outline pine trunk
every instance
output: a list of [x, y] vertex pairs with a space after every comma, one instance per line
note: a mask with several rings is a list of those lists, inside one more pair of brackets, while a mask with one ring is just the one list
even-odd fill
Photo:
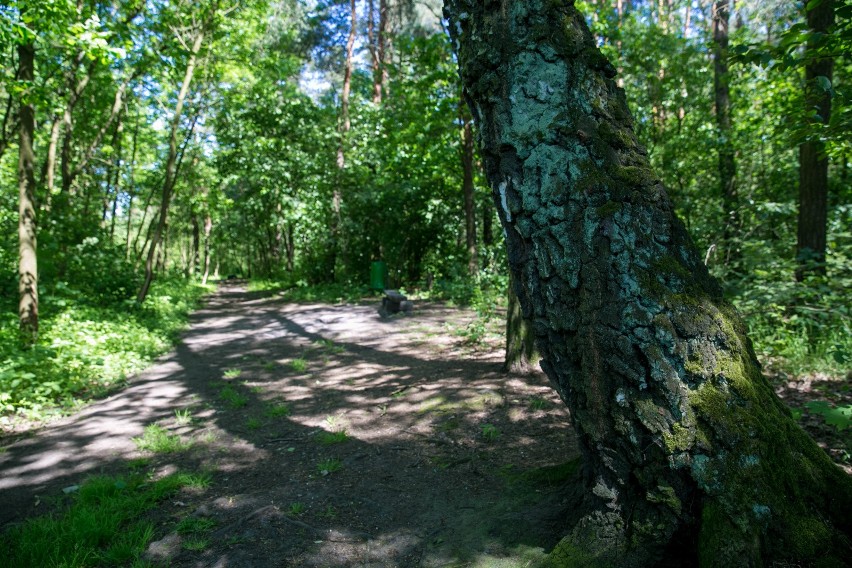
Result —
[[509, 261], [524, 315], [532, 324], [543, 368], [570, 410], [585, 463], [588, 509], [551, 554], [552, 566], [654, 566], [680, 548], [681, 565], [756, 566], [780, 562], [842, 566], [849, 553], [852, 482], [796, 424], [764, 378], [740, 320], [712, 280], [635, 137], [624, 94], [614, 81], [615, 70], [598, 50], [583, 18], [569, 0], [450, 0], [445, 3], [466, 92], [478, 129], [482, 155], [507, 239]]

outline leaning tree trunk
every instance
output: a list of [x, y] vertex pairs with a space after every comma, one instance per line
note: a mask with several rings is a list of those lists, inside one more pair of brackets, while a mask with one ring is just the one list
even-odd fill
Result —
[[[137, 303], [143, 303], [147, 296], [154, 278], [156, 253], [161, 240], [164, 236], [167, 225], [167, 217], [173, 191], [175, 186], [179, 160], [178, 156], [177, 135], [180, 124], [182, 111], [196, 67], [198, 55], [207, 31], [212, 22], [208, 21], [204, 23], [195, 36], [190, 52], [184, 76], [177, 99], [170, 130], [168, 155], [166, 164], [159, 215], [152, 237], [150, 248], [146, 259], [144, 280], [137, 297]], [[165, 257], [165, 248], [163, 253]]]
[[581, 14], [566, 0], [447, 0], [445, 10], [458, 54], [461, 76], [478, 129], [486, 171], [506, 234], [510, 264], [525, 316], [532, 321], [544, 369], [569, 408], [584, 457], [590, 509], [550, 554], [554, 566], [654, 566], [674, 545], [687, 549], [684, 565], [697, 559], [702, 566], [756, 566], [773, 561], [841, 565], [848, 556], [852, 482], [795, 423], [764, 378], [741, 322], [708, 273], [636, 139], [624, 95], [614, 81], [615, 69], [599, 52]]

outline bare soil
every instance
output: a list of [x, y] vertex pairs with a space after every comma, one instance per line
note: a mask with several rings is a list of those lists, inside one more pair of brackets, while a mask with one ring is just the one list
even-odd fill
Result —
[[[568, 412], [541, 372], [501, 373], [503, 347], [497, 320], [494, 334], [472, 346], [459, 333], [474, 317], [473, 312], [418, 301], [411, 316], [380, 318], [377, 301], [343, 305], [287, 303], [275, 294], [247, 293], [239, 283], [227, 283], [192, 318], [192, 324], [177, 348], [115, 395], [23, 438], [6, 436], [0, 458], [0, 528], [55, 509], [69, 499], [63, 491], [93, 474], [143, 471], [157, 477], [177, 470], [209, 473], [212, 485], [204, 491], [184, 491], [151, 513], [157, 532], [145, 555], [154, 565], [184, 567], [350, 567], [525, 566], [553, 548], [572, 516], [570, 492], [578, 487], [566, 463], [578, 456]], [[193, 444], [184, 451], [167, 454], [140, 452], [132, 439], [156, 422]], [[818, 418], [805, 416], [804, 425], [837, 461], [848, 466], [848, 435], [829, 430]], [[778, 392], [799, 406], [823, 393], [812, 381], [777, 378]], [[177, 524], [188, 517], [208, 519], [212, 528], [200, 534], [179, 534]]]

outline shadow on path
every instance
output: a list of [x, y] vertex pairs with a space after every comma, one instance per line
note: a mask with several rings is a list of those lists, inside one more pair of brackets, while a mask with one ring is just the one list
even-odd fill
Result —
[[[230, 283], [223, 286], [192, 318], [191, 327], [175, 350], [129, 383], [125, 390], [6, 448], [0, 455], [0, 527], [44, 510], [44, 502], [62, 497], [62, 487], [80, 483], [88, 474], [127, 471], [127, 461], [143, 456], [132, 441], [148, 424], [160, 423], [194, 444], [185, 453], [148, 457], [156, 475], [173, 469], [210, 471], [214, 483], [206, 493], [166, 503], [158, 513], [159, 533], [169, 535], [151, 547], [151, 559], [173, 566], [444, 566], [477, 558], [522, 558], [555, 543], [566, 511], [560, 492], [549, 486], [518, 482], [521, 472], [561, 463], [577, 454], [566, 411], [541, 374], [518, 376], [501, 374], [499, 353], [465, 353], [446, 330], [461, 314], [438, 305], [421, 305], [413, 318], [379, 319], [374, 306], [356, 305], [285, 304], [272, 295], [247, 293]], [[204, 552], [184, 550], [173, 524], [188, 515], [207, 516], [217, 523]], [[345, 432], [342, 443], [323, 444], [322, 432]], [[186, 409], [194, 419], [186, 425], [176, 420], [175, 409]]]

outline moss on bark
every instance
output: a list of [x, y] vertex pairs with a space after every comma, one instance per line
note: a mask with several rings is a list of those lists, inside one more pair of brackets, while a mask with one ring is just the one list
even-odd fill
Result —
[[754, 566], [775, 561], [805, 564], [832, 563], [850, 557], [848, 509], [852, 509], [852, 483], [791, 420], [763, 377], [740, 320], [706, 270], [634, 135], [624, 96], [612, 79], [615, 71], [600, 53], [573, 2], [556, 0], [451, 0], [446, 3], [466, 94], [477, 124], [486, 171], [507, 237], [509, 259], [525, 317], [531, 319], [544, 369], [571, 411], [586, 464], [589, 496], [596, 506], [576, 524], [551, 556], [551, 566], [653, 566], [665, 555], [675, 536], [695, 543], [691, 552], [705, 566]]

